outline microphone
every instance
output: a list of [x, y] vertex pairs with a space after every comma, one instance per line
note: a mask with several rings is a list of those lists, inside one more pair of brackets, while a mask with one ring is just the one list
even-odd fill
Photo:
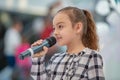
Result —
[[37, 46], [32, 47], [26, 50], [19, 55], [19, 58], [23, 60], [25, 57], [31, 56], [36, 53], [42, 51], [44, 46], [48, 47], [48, 48], [52, 46], [56, 43], [56, 41], [55, 37], [50, 37], [46, 39], [45, 39], [42, 44], [41, 44]]

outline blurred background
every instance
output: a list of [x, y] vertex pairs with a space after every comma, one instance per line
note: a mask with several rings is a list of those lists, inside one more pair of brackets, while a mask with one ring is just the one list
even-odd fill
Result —
[[[120, 48], [120, 19], [120, 0], [0, 0], [0, 80], [31, 80], [30, 75], [31, 60], [29, 57], [21, 61], [18, 57], [20, 53], [29, 48], [31, 44], [35, 41], [39, 39], [44, 39], [52, 35], [52, 19], [57, 10], [58, 10], [66, 6], [75, 6], [80, 8], [89, 10], [92, 14], [96, 23], [98, 35], [99, 35], [100, 52], [103, 58], [104, 64], [104, 71], [106, 79], [107, 80], [120, 80]], [[47, 55], [46, 61], [48, 61], [52, 54], [52, 53], [66, 50], [65, 49], [65, 47], [54, 47], [49, 50], [49, 55]]]

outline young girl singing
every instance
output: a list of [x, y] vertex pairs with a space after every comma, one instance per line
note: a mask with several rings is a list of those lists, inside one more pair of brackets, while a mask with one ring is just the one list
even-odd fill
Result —
[[[91, 15], [87, 10], [83, 10], [75, 7], [66, 7], [56, 12], [58, 13], [54, 16], [53, 23], [54, 35], [57, 41], [57, 44], [61, 46], [62, 46], [66, 45], [67, 49], [66, 52], [62, 53], [63, 52], [54, 54], [50, 60], [48, 65], [46, 67], [45, 64], [45, 54], [47, 53], [48, 49], [47, 47], [43, 47], [43, 51], [36, 54], [32, 57], [32, 60], [31, 75], [34, 80], [105, 80], [103, 70], [103, 63], [101, 55], [98, 52], [99, 48], [98, 47], [98, 37], [96, 33], [96, 28], [95, 24]], [[32, 44], [32, 46], [36, 46], [41, 44], [43, 40], [39, 40]]]

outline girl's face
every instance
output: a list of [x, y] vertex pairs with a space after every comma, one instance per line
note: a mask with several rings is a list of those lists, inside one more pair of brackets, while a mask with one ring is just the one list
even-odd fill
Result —
[[58, 14], [54, 17], [53, 22], [54, 34], [57, 40], [58, 45], [63, 46], [64, 45], [68, 45], [72, 42], [75, 41], [76, 37], [78, 37], [77, 34], [76, 29], [73, 27], [71, 22], [68, 16], [64, 13], [58, 12], [60, 13], [56, 13]]

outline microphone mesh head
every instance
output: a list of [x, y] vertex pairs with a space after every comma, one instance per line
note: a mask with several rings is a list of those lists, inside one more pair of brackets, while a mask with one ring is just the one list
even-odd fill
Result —
[[56, 44], [56, 38], [55, 37], [51, 37], [46, 39], [48, 42], [50, 46], [48, 47], [54, 46], [52, 45]]

